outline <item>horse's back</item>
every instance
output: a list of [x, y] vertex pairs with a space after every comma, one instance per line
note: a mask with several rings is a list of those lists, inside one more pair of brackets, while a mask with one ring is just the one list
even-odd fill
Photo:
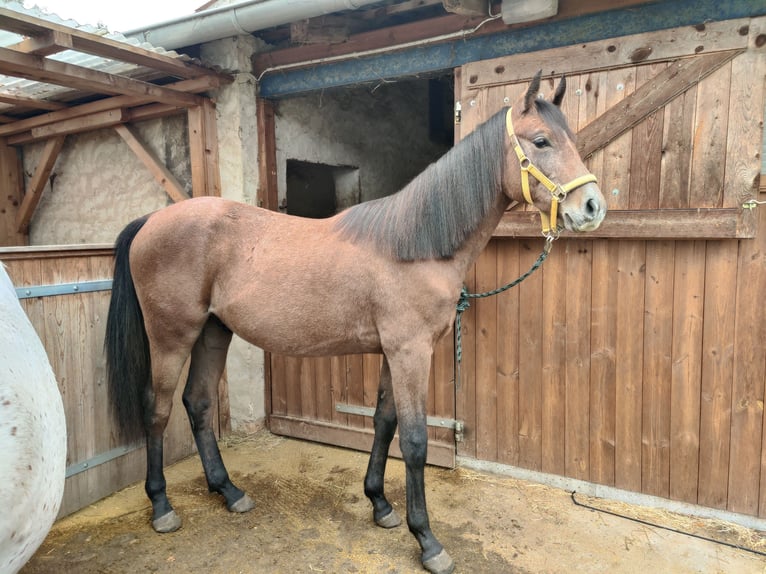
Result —
[[0, 498], [3, 502], [3, 512], [0, 516], [0, 573], [16, 572], [25, 564], [46, 536], [59, 510], [64, 489], [66, 454], [66, 430], [63, 406], [55, 377], [42, 344], [18, 301], [12, 284], [4, 268], [0, 262]]

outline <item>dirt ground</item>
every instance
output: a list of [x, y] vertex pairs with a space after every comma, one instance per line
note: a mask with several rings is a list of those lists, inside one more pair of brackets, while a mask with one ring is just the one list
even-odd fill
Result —
[[[388, 531], [375, 526], [362, 487], [367, 455], [360, 453], [274, 436], [264, 430], [251, 436], [227, 440], [221, 450], [233, 480], [254, 498], [256, 509], [242, 515], [228, 513], [220, 496], [208, 494], [199, 460], [194, 456], [167, 469], [168, 493], [184, 523], [178, 532], [158, 536], [150, 527], [150, 506], [139, 483], [57, 522], [48, 537], [21, 574], [76, 573], [118, 574], [139, 572], [168, 573], [245, 574], [256, 573], [401, 574], [421, 571], [417, 544], [404, 525]], [[510, 573], [738, 573], [766, 573], [766, 557], [573, 505], [569, 492], [504, 477], [460, 468], [454, 471], [428, 467], [425, 481], [433, 530], [457, 563], [456, 572], [487, 574]], [[765, 535], [723, 522], [687, 518], [661, 511], [611, 503], [609, 509], [677, 529], [766, 552]], [[391, 460], [387, 474], [387, 494], [404, 517], [404, 471], [401, 461]], [[604, 506], [606, 502], [582, 497], [583, 502]]]

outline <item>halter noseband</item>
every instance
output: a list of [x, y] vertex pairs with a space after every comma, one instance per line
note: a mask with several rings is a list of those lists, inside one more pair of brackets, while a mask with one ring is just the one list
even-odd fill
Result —
[[558, 204], [563, 202], [569, 192], [588, 183], [597, 183], [597, 178], [591, 173], [578, 177], [565, 184], [561, 185], [554, 183], [537, 168], [525, 154], [514, 131], [511, 116], [513, 108], [509, 108], [506, 115], [506, 122], [507, 130], [520, 164], [521, 174], [522, 192], [525, 200], [528, 204], [533, 205], [529, 184], [529, 178], [530, 174], [539, 182], [548, 189], [552, 197], [550, 215], [540, 211], [543, 235], [547, 236], [556, 235]]

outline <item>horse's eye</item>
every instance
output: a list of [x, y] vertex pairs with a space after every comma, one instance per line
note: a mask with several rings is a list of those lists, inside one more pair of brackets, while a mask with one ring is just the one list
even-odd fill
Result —
[[546, 138], [542, 136], [539, 136], [533, 140], [533, 144], [539, 149], [541, 149], [546, 147], [550, 147], [550, 141]]

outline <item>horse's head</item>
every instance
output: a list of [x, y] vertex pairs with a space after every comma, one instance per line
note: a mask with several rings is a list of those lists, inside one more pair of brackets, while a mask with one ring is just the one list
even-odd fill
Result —
[[507, 163], [503, 184], [504, 191], [511, 199], [531, 203], [540, 211], [543, 218], [543, 231], [555, 233], [557, 228], [564, 228], [571, 231], [591, 231], [597, 229], [606, 214], [606, 202], [594, 177], [585, 166], [575, 145], [573, 133], [568, 126], [560, 108], [566, 87], [565, 79], [561, 80], [551, 101], [538, 98], [540, 86], [540, 71], [532, 81], [527, 91], [508, 111], [506, 116], [508, 149], [506, 155]]

